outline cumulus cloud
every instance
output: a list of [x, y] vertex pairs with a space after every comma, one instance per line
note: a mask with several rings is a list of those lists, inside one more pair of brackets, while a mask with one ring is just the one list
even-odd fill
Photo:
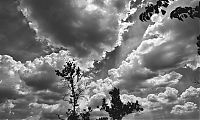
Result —
[[92, 55], [97, 58], [99, 54], [101, 55], [106, 50], [111, 50], [111, 48], [115, 46], [116, 39], [117, 41], [118, 18], [115, 11], [111, 11], [106, 8], [101, 8], [91, 2], [87, 1], [76, 1], [68, 0], [70, 1], [62, 0], [58, 1], [50, 0], [43, 1], [37, 0], [24, 0], [20, 3], [22, 7], [28, 9], [30, 12], [29, 19], [38, 26], [38, 34], [41, 36], [47, 36], [50, 40], [52, 44], [55, 44], [55, 46], [60, 46], [65, 47], [70, 50], [73, 55], [81, 57], [87, 57]]
[[132, 102], [134, 102], [135, 103], [137, 99], [139, 102], [139, 104], [143, 105], [146, 101], [145, 102], [146, 99], [139, 97], [138, 97], [134, 95], [133, 95], [124, 94], [120, 95], [120, 98], [123, 103]]
[[56, 115], [57, 113], [61, 114], [63, 118], [66, 118], [65, 111], [68, 111], [66, 110], [70, 107], [65, 103], [66, 104], [62, 103], [56, 104], [51, 105], [45, 104], [31, 103], [28, 105], [31, 110], [35, 112], [34, 115], [39, 115], [39, 118], [42, 119], [57, 119], [57, 115]]
[[163, 87], [172, 85], [177, 84], [182, 77], [182, 75], [173, 71], [168, 74], [162, 75], [160, 75], [155, 77], [147, 80], [146, 81], [144, 84], [146, 84], [147, 86], [160, 87], [158, 86]]
[[110, 91], [118, 82], [116, 81], [111, 80], [113, 79], [108, 78], [104, 79], [100, 79], [96, 81], [93, 81], [89, 84], [88, 88], [89, 86], [90, 92], [89, 94], [92, 95], [98, 93], [102, 93], [102, 92], [107, 94], [109, 90]]
[[[32, 61], [28, 61], [24, 63], [18, 62], [11, 57], [7, 55], [0, 55], [0, 80], [1, 78], [0, 87], [0, 103], [4, 104], [5, 100], [11, 99], [14, 106], [12, 109], [12, 114], [5, 113], [6, 109], [1, 111], [1, 117], [1, 118], [18, 119], [24, 119], [31, 115], [37, 115], [44, 116], [40, 119], [47, 118], [51, 119], [51, 111], [41, 112], [44, 108], [40, 108], [41, 110], [35, 110], [39, 108], [36, 108], [32, 109], [28, 106], [30, 103], [34, 103], [40, 106], [43, 105], [49, 106], [53, 106], [57, 104], [62, 104], [61, 100], [63, 94], [66, 90], [66, 88], [62, 88], [58, 86], [59, 78], [55, 73], [55, 69], [62, 69], [62, 68], [66, 61], [73, 61], [73, 57], [70, 56], [68, 51], [63, 51], [63, 50], [58, 53], [53, 53], [44, 57], [37, 58]], [[74, 62], [80, 65], [80, 67], [84, 69], [88, 69], [88, 64], [82, 64], [81, 59], [74, 58]], [[58, 113], [67, 110], [59, 109]], [[56, 115], [53, 116], [55, 120]]]
[[13, 104], [11, 100], [7, 100], [7, 101], [2, 104], [1, 103], [0, 110], [1, 114], [3, 112], [8, 112], [9, 114], [13, 113], [11, 111], [12, 107], [13, 109], [15, 105]]
[[172, 109], [171, 113], [173, 114], [177, 114], [180, 115], [189, 113], [193, 112], [197, 109], [197, 105], [191, 102], [188, 102], [183, 105], [175, 105]]
[[72, 60], [67, 51], [60, 51], [58, 54], [54, 53], [53, 53], [50, 55], [44, 56], [46, 57], [36, 58], [33, 62], [27, 61], [24, 65], [24, 66], [19, 72], [20, 78], [29, 86], [35, 90], [44, 90], [57, 91], [57, 92], [62, 89], [59, 89], [56, 82], [58, 82], [59, 78], [55, 73], [55, 69], [61, 69], [65, 62], [71, 60]]
[[[163, 73], [160, 77], [163, 76], [163, 78], [167, 76], [167, 74], [173, 70], [175, 70], [180, 67], [187, 63], [190, 58], [196, 56], [196, 37], [199, 33], [198, 23], [199, 24], [198, 20], [187, 19], [183, 22], [173, 19], [173, 20], [169, 18], [169, 13], [160, 18], [152, 24], [146, 27], [143, 32], [141, 32], [140, 40], [141, 40], [140, 44], [135, 48], [136, 50], [131, 49], [132, 53], [128, 57], [127, 59], [123, 61], [121, 65], [116, 69], [110, 69], [109, 73], [122, 81], [119, 83], [128, 83], [129, 86], [125, 88], [130, 88], [141, 84], [148, 79], [151, 79], [153, 82], [153, 77], [156, 77], [158, 74]], [[168, 13], [171, 9], [176, 7], [179, 4], [184, 5], [188, 4], [192, 5], [193, 3], [177, 1], [172, 4], [171, 7], [167, 8]], [[166, 83], [163, 82], [164, 85], [174, 84], [179, 82], [180, 76], [178, 78]], [[133, 27], [139, 25], [136, 23], [134, 23]], [[159, 82], [160, 78], [157, 82], [157, 84], [161, 84]], [[134, 15], [138, 14], [136, 11]], [[129, 28], [129, 32], [130, 30], [132, 28]], [[133, 30], [138, 30], [137, 28]], [[129, 48], [126, 46], [127, 50]], [[134, 84], [129, 84], [131, 82]], [[128, 43], [131, 45], [133, 44]], [[133, 19], [134, 22], [134, 16]], [[139, 27], [142, 28], [144, 27]], [[123, 46], [124, 42], [122, 45]], [[122, 53], [122, 48], [121, 51]]]
[[[133, 10], [127, 9], [128, 5], [128, 0], [120, 1], [122, 0], [93, 0], [87, 1], [81, 0], [71, 1], [61, 0], [57, 1], [49, 0], [22, 0], [20, 5], [22, 11], [16, 11], [17, 3], [7, 7], [11, 2], [3, 1], [0, 7], [3, 11], [2, 14], [5, 14], [5, 5], [9, 12], [4, 16], [9, 16], [9, 18], [2, 21], [3, 31], [6, 35], [0, 35], [0, 39], [9, 41], [9, 43], [3, 41], [0, 54], [9, 54], [7, 55], [0, 55], [0, 118], [7, 119], [57, 119], [56, 113], [65, 114], [70, 105], [60, 101], [65, 89], [58, 87], [57, 85], [60, 78], [56, 76], [54, 70], [62, 68], [65, 62], [74, 60], [82, 69], [87, 71], [86, 74], [91, 81], [86, 92], [86, 96], [87, 100], [79, 100], [81, 108], [88, 106], [95, 108], [102, 103], [102, 98], [108, 98], [108, 91], [116, 86], [125, 91], [121, 96], [123, 102], [139, 100], [145, 111], [141, 115], [151, 114], [151, 117], [145, 117], [154, 119], [177, 118], [177, 115], [184, 116], [185, 113], [194, 113], [199, 106], [200, 89], [193, 87], [191, 80], [199, 80], [199, 57], [196, 56], [196, 37], [199, 33], [198, 20], [187, 19], [183, 22], [169, 19], [170, 10], [179, 5], [187, 6], [196, 4], [188, 0], [182, 1], [177, 1], [170, 5], [165, 16], [159, 15], [154, 15], [149, 22], [143, 23], [137, 18], [143, 9], [141, 4], [148, 1], [134, 0]], [[49, 55], [34, 59], [36, 56], [41, 55], [43, 49], [40, 42], [36, 42], [35, 37], [43, 42], [47, 41], [50, 46], [58, 47], [58, 53], [53, 53]], [[121, 17], [125, 17], [124, 12], [128, 12], [132, 15], [131, 19], [134, 24], [124, 23], [117, 20]], [[99, 116], [108, 116], [108, 114], [98, 111], [96, 108], [91, 115], [92, 117]], [[91, 59], [101, 58], [103, 53], [105, 53], [101, 61], [91, 62]], [[23, 63], [15, 61], [16, 60], [24, 61]], [[120, 46], [114, 47], [118, 42]], [[11, 53], [16, 50], [16, 55]], [[64, 48], [70, 51], [60, 50]], [[18, 19], [11, 23], [14, 18]], [[186, 68], [181, 68], [184, 64]], [[7, 29], [10, 31], [8, 35]], [[25, 35], [20, 35], [25, 32]], [[15, 32], [18, 30], [22, 32]], [[8, 56], [10, 54], [13, 58]], [[89, 57], [89, 59], [84, 58]]]
[[88, 105], [89, 106], [93, 108], [97, 108], [95, 107], [100, 106], [102, 105], [102, 99], [107, 97], [106, 96], [104, 93], [98, 93], [94, 95], [90, 98]]
[[17, 84], [21, 84], [21, 81], [18, 74], [18, 70], [23, 66], [21, 62], [17, 62], [11, 57], [7, 55], [0, 55], [0, 81], [1, 79], [0, 88], [0, 103], [4, 102], [7, 99], [16, 99], [23, 95], [21, 95], [16, 87]]
[[62, 50], [58, 53], [53, 53], [44, 57], [37, 58], [33, 61], [27, 61], [19, 71], [20, 78], [29, 86], [35, 90], [46, 90], [57, 91], [57, 92], [61, 90], [62, 89], [58, 88], [57, 83], [58, 82], [60, 78], [55, 74], [55, 70], [60, 69], [62, 69], [65, 62], [69, 61], [73, 61], [82, 69], [88, 69], [90, 66], [89, 62], [82, 63], [84, 62], [80, 59], [75, 58], [70, 56], [68, 51], [64, 51]]
[[[168, 87], [166, 87], [165, 91], [161, 92], [160, 92], [157, 94], [149, 94], [146, 98], [142, 98], [144, 102], [143, 101], [143, 106], [145, 110], [143, 114], [140, 115], [142, 116], [135, 116], [135, 118], [139, 119], [143, 119], [147, 117], [147, 116], [157, 120], [158, 119], [198, 119], [199, 117], [199, 110], [198, 112], [199, 104], [199, 99], [196, 94], [198, 94], [197, 92], [197, 88], [191, 87], [190, 87], [180, 94], [180, 92], [174, 88]], [[187, 96], [187, 98], [183, 98], [183, 96]], [[151, 113], [151, 115], [148, 114]], [[161, 114], [162, 116], [162, 117], [160, 116]]]
[[163, 102], [169, 102], [167, 103], [174, 102], [176, 99], [177, 101], [178, 95], [178, 90], [177, 90], [174, 88], [166, 87], [166, 91], [163, 93], [159, 93], [158, 96], [161, 100]]
[[157, 95], [153, 94], [149, 94], [147, 97], [148, 101], [153, 102], [158, 102], [166, 104], [171, 104], [177, 102], [178, 98], [178, 90], [174, 89], [176, 88], [166, 87], [166, 90], [163, 92], [161, 92]]
[[191, 57], [188, 61], [185, 67], [188, 67], [194, 70], [195, 70], [200, 67], [200, 57], [198, 56], [193, 56], [195, 57]]
[[200, 88], [195, 88], [192, 86], [191, 86], [187, 89], [180, 95], [181, 99], [186, 100], [194, 100], [200, 98]]
[[158, 96], [154, 94], [149, 94], [147, 97], [148, 101], [153, 102], [158, 102]]
[[[9, 106], [6, 107], [9, 107], [3, 110], [5, 111], [0, 111], [0, 115], [1, 119], [24, 119], [31, 115], [32, 114], [30, 108], [29, 110], [28, 104], [29, 104], [31, 100], [33, 100], [33, 97], [27, 96], [26, 98], [24, 97], [18, 98], [14, 100], [8, 100], [11, 102]], [[30, 99], [31, 97], [32, 99]], [[10, 110], [9, 108], [10, 106]]]
[[121, 65], [117, 69], [113, 69], [109, 70], [109, 74], [120, 81], [119, 85], [120, 87], [132, 90], [139, 86], [141, 87], [143, 82], [145, 82], [145, 80], [152, 78], [156, 76], [157, 76], [157, 74], [146, 68], [142, 66], [141, 62], [141, 58], [139, 53], [138, 55], [137, 52], [132, 52], [134, 53], [130, 54], [126, 60], [127, 61], [123, 61]]

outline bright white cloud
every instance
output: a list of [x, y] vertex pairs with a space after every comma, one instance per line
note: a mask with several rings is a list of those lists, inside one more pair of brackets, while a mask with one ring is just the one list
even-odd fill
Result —
[[96, 108], [97, 106], [101, 106], [102, 104], [103, 97], [104, 98], [106, 98], [106, 95], [103, 93], [98, 93], [92, 96], [91, 97], [89, 101], [88, 106], [93, 107], [91, 108]]
[[182, 75], [173, 71], [173, 72], [168, 73], [170, 74], [160, 75], [155, 77], [147, 80], [146, 81], [144, 84], [147, 84], [147, 86], [165, 86], [163, 87], [168, 86], [175, 84], [177, 84], [182, 77]]
[[174, 114], [181, 115], [193, 112], [197, 109], [197, 105], [191, 102], [188, 102], [183, 105], [175, 105], [172, 109], [171, 113]]
[[147, 97], [148, 101], [153, 102], [157, 102], [165, 104], [173, 104], [177, 102], [178, 98], [178, 90], [174, 89], [176, 88], [166, 87], [166, 90], [163, 92], [158, 93], [158, 95], [154, 94], [149, 94]]
[[183, 92], [180, 96], [182, 99], [187, 99], [192, 97], [199, 98], [200, 96], [200, 88], [195, 88], [192, 86], [191, 86]]
[[110, 75], [113, 76], [119, 80], [120, 80], [119, 86], [124, 87], [127, 89], [134, 89], [137, 85], [137, 87], [141, 86], [142, 83], [147, 79], [149, 79], [155, 76], [156, 76], [156, 74], [148, 69], [142, 66], [141, 61], [141, 57], [139, 53], [138, 55], [136, 51], [135, 51], [127, 57], [126, 61], [123, 61], [119, 68], [115, 69], [111, 69], [109, 72]]

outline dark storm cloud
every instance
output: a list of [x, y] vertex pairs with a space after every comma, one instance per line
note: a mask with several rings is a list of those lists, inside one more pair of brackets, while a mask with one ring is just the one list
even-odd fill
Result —
[[126, 7], [130, 7], [131, 6], [127, 6], [130, 2], [134, 3], [130, 5], [132, 5], [131, 8], [138, 8], [136, 7], [142, 3], [142, 0], [111, 0], [112, 3], [115, 8], [116, 6], [116, 8], [119, 12], [123, 11]]
[[[181, 66], [179, 65], [187, 61], [192, 55], [196, 55], [197, 54], [196, 41], [197, 41], [196, 37], [199, 35], [200, 31], [199, 24], [199, 20], [195, 19], [188, 18], [186, 19], [182, 22], [180, 20], [167, 18], [169, 17], [169, 14], [171, 9], [172, 9], [178, 6], [183, 5], [183, 6], [192, 5], [193, 2], [188, 1], [182, 2], [184, 1], [177, 1], [177, 3], [172, 5], [171, 8], [166, 9], [169, 13], [165, 16], [163, 16], [162, 21], [158, 22], [159, 20], [153, 25], [149, 26], [145, 33], [144, 37], [149, 36], [151, 37], [157, 34], [162, 36], [161, 40], [158, 36], [157, 40], [161, 41], [165, 42], [164, 43], [160, 45], [156, 45], [149, 53], [145, 54], [144, 55], [143, 62], [144, 66], [154, 71], [167, 69], [172, 68], [170, 69], [176, 68]], [[156, 40], [156, 38], [148, 38], [148, 40]], [[159, 16], [156, 17], [159, 19]]]
[[41, 104], [45, 104], [52, 105], [58, 103], [58, 101], [62, 99], [62, 94], [57, 93], [53, 92], [49, 92], [43, 91], [44, 92], [40, 92], [37, 94], [36, 92], [36, 96], [38, 97], [37, 103]]
[[57, 114], [56, 116], [57, 112], [53, 112], [52, 114], [52, 112], [48, 112], [44, 111], [45, 112], [42, 112], [40, 119], [41, 120], [54, 120], [58, 119]]
[[109, 70], [109, 74], [112, 75], [110, 76], [116, 78], [120, 80], [120, 83], [118, 84], [119, 88], [122, 88], [128, 90], [133, 90], [143, 86], [143, 82], [145, 82], [145, 80], [155, 77], [159, 74], [154, 72], [153, 72], [148, 69], [147, 69], [141, 65], [140, 60], [141, 62], [141, 56], [138, 55], [133, 53], [134, 54], [130, 54], [125, 61], [123, 61], [121, 65], [116, 69], [113, 69]]
[[[122, 42], [120, 46], [115, 47], [115, 49], [114, 50], [110, 52], [106, 52], [106, 54], [104, 58], [100, 61], [96, 61], [94, 62], [94, 66], [93, 73], [94, 71], [97, 72], [93, 74], [95, 74], [95, 78], [100, 79], [100, 78], [104, 78], [108, 76], [108, 70], [119, 67], [119, 66], [123, 60], [127, 58], [128, 54], [130, 54], [134, 48], [134, 51], [141, 43], [143, 39], [142, 39], [145, 32], [148, 27], [148, 23], [144, 23], [139, 20], [139, 15], [143, 9], [137, 8], [136, 12], [130, 16], [132, 16], [132, 21], [136, 22], [132, 25], [128, 27], [128, 31], [125, 31], [125, 29], [123, 29], [123, 33], [121, 34], [122, 40]], [[112, 0], [110, 1], [112, 5], [113, 6], [121, 12], [123, 12], [120, 10], [124, 10], [127, 5], [128, 7], [129, 0]], [[141, 4], [141, 0], [136, 0], [133, 5], [134, 8]], [[96, 5], [97, 3], [99, 4], [101, 3], [97, 2], [98, 0], [95, 1]]]
[[[127, 16], [131, 16], [131, 21], [135, 22], [134, 23], [134, 24], [127, 27], [126, 26], [122, 35], [121, 34], [122, 40], [120, 55], [121, 53], [121, 59], [123, 59], [124, 60], [128, 55], [129, 54], [133, 51], [131, 50], [136, 50], [142, 42], [144, 40], [143, 37], [144, 34], [149, 25], [150, 22], [142, 22], [139, 20], [139, 16], [143, 10], [142, 8], [139, 7], [131, 9], [129, 12], [133, 10], [134, 12], [134, 9], [137, 10], [132, 14]], [[133, 7], [139, 6], [141, 1], [138, 1], [138, 0], [132, 5], [134, 5]], [[123, 18], [125, 19], [128, 17]]]
[[19, 11], [17, 7], [18, 7], [18, 3], [14, 0], [1, 0], [0, 3], [0, 49], [0, 54], [3, 54], [10, 55], [16, 60], [24, 61], [29, 60], [31, 60], [45, 53], [43, 52], [42, 48], [42, 44], [41, 43], [36, 41], [35, 38], [35, 32], [31, 29], [26, 21], [25, 17], [23, 16], [22, 12]]
[[71, 61], [73, 60], [70, 55], [69, 57], [68, 51], [61, 51], [58, 53], [53, 53], [44, 57], [37, 58], [33, 61], [27, 61], [24, 65], [19, 71], [19, 76], [24, 83], [25, 81], [25, 84], [33, 89], [33, 92], [35, 92], [43, 90], [47, 90], [55, 92], [62, 93], [64, 89], [58, 86], [57, 84], [60, 78], [56, 75], [55, 70], [58, 69], [62, 69], [62, 68], [66, 61]]
[[120, 12], [123, 11], [130, 0], [111, 0], [111, 4]]
[[[178, 66], [184, 59], [183, 58], [185, 54], [181, 51], [185, 51], [185, 46], [180, 46], [177, 50], [177, 44], [172, 45], [170, 41], [169, 43], [165, 43], [160, 46], [156, 47], [153, 51], [150, 51], [152, 52], [147, 54], [143, 56], [144, 63], [144, 67], [145, 65], [148, 69], [149, 68], [154, 71], [155, 70], [160, 70], [164, 69], [171, 68]], [[170, 51], [173, 50], [175, 51]], [[157, 58], [156, 60], [154, 59]], [[171, 49], [168, 49], [169, 48]], [[158, 62], [159, 61], [161, 62]]]
[[[23, 99], [12, 100], [11, 102], [14, 106], [9, 110], [11, 111], [6, 111], [5, 109], [1, 111], [0, 112], [0, 118], [3, 119], [15, 120], [20, 119], [24, 119], [31, 115], [31, 112], [28, 106], [28, 105], [30, 101], [26, 99], [23, 98]], [[32, 99], [33, 101], [33, 98]]]
[[120, 65], [121, 61], [119, 61], [120, 55], [120, 51], [121, 47], [120, 46], [116, 46], [114, 50], [110, 52], [106, 52], [106, 53], [105, 57], [101, 60], [100, 61], [96, 61], [93, 63], [94, 67], [95, 68], [90, 69], [92, 70], [88, 72], [92, 72], [94, 75], [94, 79], [105, 79], [108, 75], [108, 70], [110, 70], [110, 69], [118, 67]]
[[122, 76], [121, 75], [121, 79], [125, 80], [121, 82], [118, 86], [122, 88], [124, 88], [131, 91], [131, 90], [135, 90], [140, 87], [141, 89], [142, 85], [142, 81], [143, 82], [146, 80], [154, 77], [158, 75], [156, 73], [146, 72], [136, 71], [132, 72], [134, 71], [130, 71], [128, 72]]
[[5, 88], [0, 86], [0, 103], [5, 102], [5, 100], [10, 99], [15, 99], [19, 97], [18, 93], [16, 93], [18, 92], [14, 90], [9, 88]]
[[91, 53], [102, 53], [108, 47], [113, 47], [117, 38], [117, 32], [116, 30], [118, 26], [117, 17], [111, 13], [106, 13], [106, 16], [98, 7], [98, 10], [88, 11], [86, 10], [87, 6], [77, 7], [76, 4], [81, 1], [76, 2], [72, 0], [34, 0], [22, 0], [22, 6], [29, 9], [30, 11], [31, 20], [36, 22], [40, 33], [49, 37], [55, 43], [65, 47], [69, 48], [73, 55], [81, 57], [85, 57]]
[[62, 89], [58, 89], [58, 87], [56, 85], [56, 80], [58, 79], [56, 75], [55, 74], [55, 69], [48, 65], [45, 64], [41, 66], [37, 69], [37, 72], [29, 75], [20, 75], [20, 77], [26, 84], [27, 85], [31, 87], [35, 90], [37, 91], [40, 90], [46, 90], [57, 91], [57, 92], [61, 90]]
[[[172, 33], [166, 43], [164, 43], [159, 46], [154, 47], [153, 50], [143, 56], [143, 63], [145, 67], [149, 68], [154, 71], [159, 70], [161, 70], [171, 68], [176, 68], [190, 56], [196, 54], [197, 54], [196, 51], [197, 48], [195, 47], [196, 39], [197, 34], [198, 36], [199, 31], [198, 24], [196, 20], [192, 21], [193, 20], [187, 20], [182, 23], [180, 23], [180, 21], [171, 21], [166, 22], [164, 26], [160, 28], [158, 27], [159, 31], [163, 34]], [[156, 60], [154, 59], [157, 58]]]
[[180, 68], [176, 70], [176, 72], [182, 74], [183, 76], [180, 80], [179, 82], [180, 83], [175, 86], [174, 87], [181, 92], [182, 92], [186, 89], [191, 86], [198, 86], [198, 84], [194, 83], [200, 80], [200, 68], [195, 69], [197, 70], [193, 70], [190, 68]]

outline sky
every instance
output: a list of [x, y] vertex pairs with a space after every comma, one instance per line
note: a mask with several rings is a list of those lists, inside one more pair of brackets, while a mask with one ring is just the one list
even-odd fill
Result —
[[[196, 6], [199, 0], [179, 0], [171, 1], [169, 7], [165, 9], [168, 12], [164, 15], [154, 14], [149, 22], [141, 22], [138, 17], [144, 10], [145, 5], [150, 2], [155, 3], [155, 0], [133, 0], [134, 4], [131, 10], [129, 6], [129, 0], [1, 0], [0, 3], [0, 103], [0, 120], [53, 120], [57, 119], [56, 113], [65, 114], [70, 105], [61, 99], [63, 95], [68, 89], [59, 86], [60, 77], [56, 76], [55, 70], [61, 70], [66, 61], [73, 61], [87, 74], [82, 79], [88, 82], [88, 88], [85, 93], [85, 98], [79, 100], [80, 108], [90, 106], [94, 109], [91, 115], [92, 119], [102, 116], [108, 116], [108, 114], [96, 108], [101, 102], [102, 98], [106, 98], [109, 102], [109, 91], [114, 87], [120, 88], [121, 92], [120, 97], [123, 102], [131, 101], [135, 102], [137, 99], [144, 109], [142, 112], [130, 114], [122, 119], [126, 120], [178, 120], [182, 119], [189, 120], [200, 120], [200, 84], [196, 84], [200, 79], [200, 58], [197, 54], [196, 39], [200, 32], [200, 23], [198, 19], [187, 18], [182, 22], [176, 19], [170, 19], [170, 12], [179, 6]], [[126, 18], [128, 14], [132, 16], [131, 22], [122, 22], [121, 20]]]

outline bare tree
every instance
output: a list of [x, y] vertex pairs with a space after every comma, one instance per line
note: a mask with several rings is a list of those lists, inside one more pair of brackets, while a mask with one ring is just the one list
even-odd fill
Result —
[[[79, 120], [81, 116], [83, 120], [89, 120], [89, 112], [92, 112], [91, 107], [88, 107], [88, 110], [84, 109], [82, 114], [77, 111], [77, 109], [79, 106], [78, 102], [79, 98], [84, 97], [83, 95], [85, 88], [86, 90], [87, 83], [81, 79], [83, 75], [83, 72], [79, 69], [81, 68], [77, 67], [75, 63], [70, 61], [65, 63], [67, 64], [63, 66], [65, 67], [60, 71], [61, 70], [55, 70], [56, 74], [62, 78], [61, 81], [63, 86], [68, 88], [69, 91], [63, 96], [63, 100], [66, 101], [68, 101], [72, 106], [72, 108], [67, 110], [66, 114], [68, 115], [68, 120]], [[59, 119], [63, 120], [58, 113], [57, 115]]]

